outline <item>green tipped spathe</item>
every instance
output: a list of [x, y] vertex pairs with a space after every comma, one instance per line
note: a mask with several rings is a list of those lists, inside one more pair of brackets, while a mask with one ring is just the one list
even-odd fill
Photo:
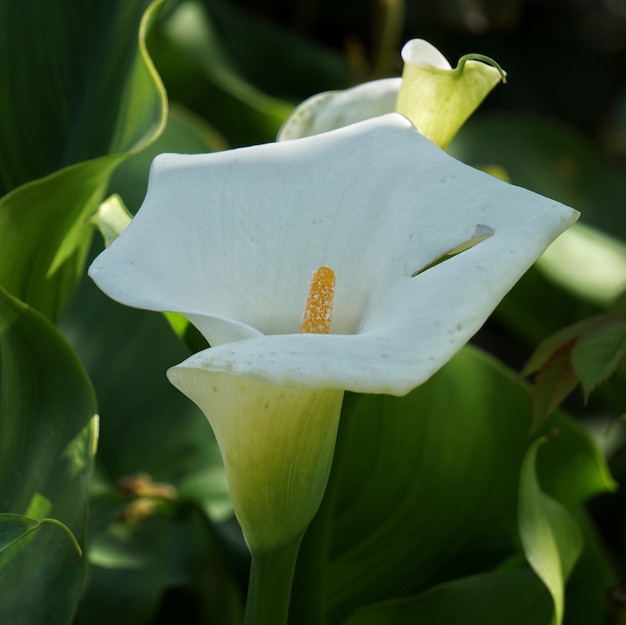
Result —
[[402, 79], [396, 103], [396, 111], [408, 117], [420, 131], [438, 145], [445, 148], [460, 128], [493, 88], [501, 81], [505, 82], [506, 74], [495, 61], [481, 55], [469, 54], [461, 58], [456, 68], [452, 69], [445, 57], [429, 43], [419, 38], [408, 42], [401, 51], [404, 64]]

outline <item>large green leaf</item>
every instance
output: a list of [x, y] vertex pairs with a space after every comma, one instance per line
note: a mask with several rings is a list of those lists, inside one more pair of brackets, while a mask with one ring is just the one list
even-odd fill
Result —
[[[56, 519], [69, 527], [80, 543], [84, 542], [87, 487], [95, 452], [96, 435], [95, 401], [91, 386], [75, 355], [53, 326], [41, 315], [0, 290], [0, 512], [26, 516], [23, 529], [46, 518]], [[70, 623], [78, 600], [83, 578], [83, 566], [71, 541], [51, 523], [47, 523], [12, 544], [0, 554], [0, 622], [18, 625], [41, 625]]]
[[[497, 362], [468, 346], [428, 382], [403, 398], [380, 396], [349, 397], [346, 412], [342, 417], [336, 457], [326, 499], [303, 544], [294, 593], [293, 623], [316, 623], [315, 609], [330, 613], [329, 623], [340, 623], [356, 609], [376, 602], [413, 595], [439, 583], [491, 570], [506, 559], [520, 553], [517, 537], [517, 495], [519, 478], [531, 424], [531, 401], [528, 388]], [[546, 424], [564, 432], [545, 453], [545, 464], [552, 477], [545, 489], [557, 499], [562, 493], [568, 505], [578, 505], [582, 500], [613, 486], [603, 461], [584, 432], [558, 413]], [[555, 453], [559, 462], [549, 459]]]
[[0, 123], [0, 196], [17, 187], [71, 165], [112, 153], [124, 152], [138, 147], [155, 134], [162, 117], [162, 95], [138, 35], [139, 25], [149, 0], [97, 0], [87, 3], [76, 0], [62, 0], [53, 4], [36, 0], [0, 3], [0, 84], [6, 86], [0, 92], [0, 108], [3, 112]]
[[83, 3], [73, 0], [49, 4], [31, 0], [25, 3], [0, 2], [0, 43], [7, 48], [0, 56], [0, 84], [13, 86], [0, 94], [2, 113], [0, 121], [0, 182], [4, 191], [11, 191], [0, 199], [0, 284], [13, 295], [55, 318], [83, 270], [92, 231], [87, 221], [102, 199], [112, 172], [131, 150], [139, 150], [161, 132], [165, 117], [165, 94], [144, 47], [145, 32], [160, 0], [144, 13], [146, 0]]

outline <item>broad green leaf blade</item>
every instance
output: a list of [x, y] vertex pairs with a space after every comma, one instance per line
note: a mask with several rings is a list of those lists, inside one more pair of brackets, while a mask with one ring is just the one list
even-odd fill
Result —
[[[95, 401], [91, 385], [75, 355], [54, 327], [41, 315], [0, 290], [0, 512], [26, 516], [38, 523], [51, 517], [64, 523], [80, 542], [84, 544], [87, 486], [95, 454], [96, 434]], [[0, 553], [0, 622], [30, 625], [69, 624], [81, 590], [84, 569], [72, 542], [56, 528], [42, 527]]]
[[88, 223], [88, 216], [95, 212], [105, 191], [108, 178], [118, 159], [107, 159], [103, 161], [92, 161], [63, 170], [46, 178], [29, 183], [17, 189], [0, 200], [0, 236], [4, 242], [0, 250], [0, 285], [10, 293], [36, 308], [51, 318], [56, 318], [82, 273], [93, 229]]
[[76, 0], [63, 0], [51, 4], [30, 0], [19, 3], [7, 2], [0, 3], [0, 84], [7, 86], [0, 94], [0, 109], [4, 112], [0, 121], [0, 196], [30, 181], [42, 178], [60, 169], [107, 154], [132, 150], [150, 139], [161, 125], [163, 95], [137, 31], [150, 0], [117, 0], [87, 3]]
[[[6, 188], [14, 190], [0, 199], [0, 286], [53, 319], [57, 316], [82, 273], [93, 230], [87, 222], [102, 200], [112, 172], [130, 150], [138, 150], [161, 131], [165, 117], [165, 94], [146, 53], [143, 41], [148, 23], [161, 2], [156, 3], [141, 17], [146, 1], [108, 3], [103, 16], [98, 13], [103, 9], [97, 3], [88, 5], [89, 19], [77, 23], [71, 17], [84, 11], [72, 0], [67, 0], [61, 5], [50, 5], [51, 15], [42, 16], [39, 5], [30, 8], [3, 2], [0, 7], [0, 27], [10, 30], [0, 41], [13, 42], [14, 46], [0, 61], [0, 75], [13, 76], [15, 58], [26, 59], [32, 64], [21, 68], [29, 79], [22, 92], [3, 91], [9, 100], [0, 121], [0, 170], [6, 178]], [[64, 74], [66, 65], [84, 70], [66, 77], [70, 84], [56, 83]], [[27, 88], [39, 82], [44, 85], [42, 98], [34, 98]], [[29, 29], [27, 21], [36, 20], [37, 28]], [[80, 111], [71, 113], [76, 102], [80, 102]], [[115, 41], [115, 45], [101, 45], [106, 40]], [[55, 24], [59, 31], [47, 32]], [[50, 72], [50, 62], [58, 65]], [[25, 20], [24, 29], [16, 28]], [[30, 162], [40, 157], [42, 162]]]
[[573, 367], [582, 385], [586, 398], [600, 384], [609, 378], [619, 366], [626, 354], [626, 318], [613, 317], [605, 316], [603, 324], [591, 331], [584, 334], [572, 350], [571, 358]]
[[535, 575], [527, 570], [497, 571], [464, 578], [441, 584], [411, 598], [385, 602], [361, 608], [341, 625], [387, 625], [398, 623], [418, 625], [545, 625], [550, 620], [551, 608], [549, 596]]
[[52, 525], [59, 528], [66, 533], [76, 548], [79, 557], [82, 557], [82, 550], [75, 537], [66, 525], [54, 519], [47, 518], [39, 520], [35, 520], [18, 514], [4, 513], [0, 513], [0, 553], [16, 544], [20, 540], [43, 525]]
[[565, 584], [583, 548], [583, 542], [580, 530], [570, 513], [562, 504], [545, 494], [539, 484], [536, 472], [536, 459], [539, 448], [548, 439], [540, 438], [532, 444], [523, 462], [520, 478], [518, 523], [520, 535], [526, 558], [533, 569], [548, 588], [554, 604], [554, 616], [552, 621], [553, 625], [561, 625], [564, 613]]
[[[519, 475], [531, 425], [531, 399], [529, 388], [504, 367], [474, 348], [466, 347], [429, 381], [403, 398], [380, 396], [348, 396], [340, 428], [336, 454], [327, 497], [302, 546], [293, 600], [293, 623], [309, 625], [318, 622], [317, 610], [328, 615], [328, 623], [340, 623], [358, 607], [422, 592], [434, 584], [489, 570], [519, 552], [516, 512]], [[576, 506], [592, 495], [614, 487], [603, 460], [583, 431], [557, 412], [545, 425], [564, 432], [540, 458], [541, 474], [550, 474], [549, 494]]]

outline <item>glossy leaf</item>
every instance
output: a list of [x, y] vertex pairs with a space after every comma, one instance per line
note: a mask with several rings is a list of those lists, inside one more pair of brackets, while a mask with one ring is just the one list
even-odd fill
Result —
[[[139, 147], [154, 135], [161, 123], [163, 96], [138, 34], [141, 18], [150, 0], [139, 0], [83, 3], [78, 0], [65, 0], [52, 4], [27, 0], [19, 4], [4, 1], [0, 7], [0, 84], [12, 86], [2, 90], [0, 103], [3, 113], [0, 125], [0, 196], [30, 181], [44, 177], [68, 166], [109, 154], [125, 152]], [[32, 86], [37, 85], [36, 98]]]
[[[416, 594], [442, 582], [489, 570], [518, 553], [516, 507], [519, 475], [531, 425], [531, 398], [528, 388], [494, 360], [468, 346], [429, 381], [405, 397], [349, 396], [340, 427], [336, 456], [328, 492], [322, 508], [303, 544], [294, 596], [293, 623], [316, 623], [316, 601], [329, 616], [329, 623], [340, 623], [357, 608], [377, 602]], [[614, 487], [603, 460], [585, 433], [557, 412], [545, 426], [563, 431], [540, 460], [540, 472], [548, 475], [547, 492], [573, 506], [595, 494]]]
[[565, 584], [583, 548], [582, 534], [574, 519], [564, 506], [543, 492], [536, 476], [536, 457], [540, 446], [548, 440], [543, 438], [536, 440], [530, 448], [523, 462], [520, 479], [519, 512], [519, 531], [525, 555], [530, 565], [542, 580], [550, 592], [554, 605], [554, 616], [552, 621], [553, 625], [562, 625], [565, 606]]
[[[0, 622], [33, 625], [54, 623], [69, 624], [82, 586], [83, 566], [71, 541], [45, 519], [52, 517], [66, 525], [84, 545], [87, 486], [95, 452], [96, 433], [95, 402], [91, 385], [72, 351], [53, 326], [37, 312], [0, 291], [0, 512], [28, 517], [22, 522], [23, 530], [34, 529], [33, 523], [46, 525], [10, 545], [0, 555]], [[4, 516], [4, 530], [11, 517]], [[14, 525], [11, 534], [16, 539]]]
[[[140, 149], [159, 133], [164, 122], [165, 95], [148, 57], [143, 42], [148, 24], [160, 3], [153, 3], [142, 19], [146, 0], [87, 5], [68, 0], [62, 6], [50, 5], [48, 10], [33, 1], [28, 6], [2, 2], [0, 10], [0, 40], [9, 47], [0, 60], [0, 83], [16, 83], [17, 89], [3, 90], [3, 115], [0, 124], [0, 170], [5, 190], [14, 189], [0, 200], [0, 284], [14, 295], [55, 319], [81, 275], [92, 235], [88, 219], [96, 210], [104, 195], [111, 173], [130, 151]], [[32, 98], [31, 84], [39, 84], [40, 97]], [[63, 18], [68, 15], [82, 15], [80, 22]]]

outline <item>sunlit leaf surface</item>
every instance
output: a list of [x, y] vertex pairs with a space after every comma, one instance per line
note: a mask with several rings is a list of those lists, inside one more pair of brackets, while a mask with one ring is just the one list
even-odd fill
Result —
[[[33, 528], [45, 518], [55, 518], [67, 526], [84, 546], [87, 488], [95, 453], [96, 435], [95, 401], [92, 388], [75, 355], [53, 326], [38, 313], [0, 290], [0, 511], [26, 517], [21, 524], [23, 532]], [[84, 564], [68, 537], [48, 523], [16, 541], [16, 526], [8, 527], [5, 516], [1, 532], [9, 531], [13, 538], [0, 555], [0, 622], [33, 625], [70, 622], [78, 600], [84, 573]]]

